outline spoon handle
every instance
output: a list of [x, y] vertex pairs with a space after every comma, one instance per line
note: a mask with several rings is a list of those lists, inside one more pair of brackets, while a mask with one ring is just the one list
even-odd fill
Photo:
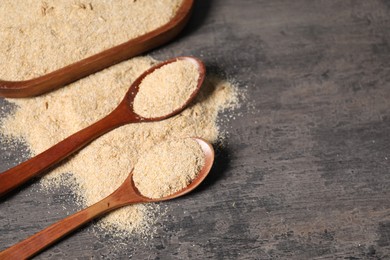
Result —
[[53, 244], [79, 227], [88, 222], [122, 205], [116, 202], [110, 196], [93, 205], [70, 216], [54, 224], [39, 232], [24, 240], [1, 252], [0, 253], [0, 260], [5, 259], [23, 259], [30, 258], [49, 246]]
[[150, 202], [151, 200], [138, 195], [138, 193], [134, 190], [130, 174], [119, 188], [105, 198], [89, 207], [74, 214], [56, 223], [20, 242], [1, 252], [0, 253], [0, 260], [24, 259], [32, 257], [44, 249], [58, 241], [62, 238], [68, 235], [73, 231], [92, 220], [111, 211], [126, 205], [143, 202]]
[[112, 113], [86, 128], [81, 130], [34, 157], [0, 174], [0, 197], [20, 186], [29, 180], [38, 175], [52, 166], [58, 163], [86, 145], [90, 142], [108, 131], [126, 123], [126, 119], [129, 120], [128, 111], [125, 111], [126, 107], [120, 105]]

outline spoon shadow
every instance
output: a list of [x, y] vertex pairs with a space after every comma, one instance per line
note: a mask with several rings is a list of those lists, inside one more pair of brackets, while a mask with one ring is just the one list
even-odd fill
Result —
[[230, 161], [231, 161], [229, 157], [230, 152], [228, 147], [223, 147], [217, 144], [214, 144], [214, 147], [216, 147], [215, 151], [215, 155], [214, 164], [209, 173], [207, 178], [197, 187], [197, 189], [192, 192], [194, 194], [201, 193], [213, 186], [225, 177], [226, 172], [230, 165]]
[[182, 31], [178, 35], [175, 41], [168, 42], [167, 44], [155, 48], [150, 52], [152, 56], [158, 59], [163, 59], [167, 57], [176, 53], [182, 53], [189, 52], [175, 48], [176, 44], [182, 40], [192, 35], [204, 25], [208, 17], [213, 5], [213, 0], [208, 0], [206, 1], [194, 1], [193, 9], [188, 22]]
[[209, 0], [205, 1], [195, 1], [193, 8], [193, 10], [189, 20], [188, 23], [184, 29], [181, 34], [182, 38], [192, 34], [197, 30], [202, 27], [203, 23], [204, 24], [208, 17], [213, 4], [213, 0]]

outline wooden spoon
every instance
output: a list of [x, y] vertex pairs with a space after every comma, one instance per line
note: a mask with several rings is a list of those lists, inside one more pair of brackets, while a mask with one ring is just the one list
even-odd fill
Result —
[[169, 196], [158, 199], [153, 199], [142, 196], [135, 186], [132, 177], [132, 171], [122, 185], [114, 192], [104, 199], [89, 207], [54, 224], [23, 241], [1, 252], [0, 253], [0, 259], [25, 259], [33, 256], [45, 248], [51, 245], [60, 239], [84, 224], [117, 208], [136, 203], [155, 202], [169, 200], [183, 195], [195, 189], [205, 178], [208, 174], [214, 161], [214, 151], [211, 144], [199, 138], [194, 138], [200, 145], [205, 155], [205, 162], [197, 177], [185, 188]]
[[[43, 152], [19, 165], [0, 174], [0, 197], [23, 184], [32, 178], [39, 175], [50, 167], [58, 163], [83, 147], [98, 137], [120, 126], [131, 123], [158, 121], [172, 116], [182, 111], [196, 96], [203, 82], [205, 75], [205, 68], [203, 63], [198, 59], [191, 57], [178, 57], [161, 63], [151, 68], [142, 74], [130, 87], [124, 98], [117, 108], [104, 118], [72, 135]], [[145, 118], [136, 114], [133, 109], [133, 101], [138, 92], [139, 85], [143, 79], [157, 69], [169, 63], [175, 62], [179, 60], [186, 60], [194, 63], [198, 69], [199, 75], [197, 86], [189, 98], [181, 107], [164, 116], [152, 118]]]
[[42, 94], [66, 85], [98, 71], [140, 54], [164, 44], [172, 39], [182, 30], [189, 19], [194, 0], [183, 0], [174, 17], [166, 24], [161, 27], [146, 34], [106, 50], [94, 55], [72, 64], [42, 76], [33, 79], [22, 81], [0, 81], [0, 97], [19, 98], [34, 96]]

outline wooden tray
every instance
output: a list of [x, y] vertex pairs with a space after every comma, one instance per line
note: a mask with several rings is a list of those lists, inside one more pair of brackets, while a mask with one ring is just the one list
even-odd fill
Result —
[[101, 52], [72, 64], [39, 77], [33, 79], [21, 81], [4, 81], [0, 80], [0, 97], [21, 98], [39, 95], [64, 86], [96, 72], [150, 50], [168, 42], [176, 36], [183, 29], [189, 18], [193, 5], [194, 0], [183, 0], [182, 4], [179, 8], [175, 16], [166, 24], [161, 27], [141, 36]]

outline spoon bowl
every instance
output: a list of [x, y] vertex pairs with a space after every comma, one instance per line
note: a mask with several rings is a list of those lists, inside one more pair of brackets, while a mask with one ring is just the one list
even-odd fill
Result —
[[[20, 186], [29, 180], [41, 174], [45, 171], [63, 160], [100, 136], [120, 126], [131, 123], [159, 121], [170, 117], [179, 113], [195, 98], [201, 87], [205, 77], [205, 66], [199, 59], [192, 57], [177, 57], [158, 64], [146, 71], [134, 81], [125, 95], [122, 101], [110, 114], [93, 124], [72, 135], [43, 152], [32, 158], [0, 174], [0, 197]], [[163, 116], [151, 118], [146, 118], [141, 116], [134, 112], [133, 106], [133, 102], [139, 90], [139, 86], [144, 78], [163, 66], [181, 60], [189, 61], [196, 65], [199, 73], [198, 81], [196, 87], [187, 100], [179, 107], [167, 114]]]
[[[194, 57], [187, 56], [183, 56], [167, 60], [158, 64], [147, 70], [135, 80], [129, 89], [124, 98], [122, 102], [118, 107], [120, 109], [126, 109], [129, 114], [127, 115], [131, 117], [126, 119], [130, 120], [135, 120], [139, 122], [147, 122], [163, 120], [179, 113], [191, 103], [198, 93], [203, 82], [206, 74], [205, 67], [202, 61]], [[139, 115], [134, 111], [133, 107], [133, 103], [135, 98], [138, 93], [140, 84], [141, 84], [145, 77], [151, 74], [158, 69], [168, 64], [173, 63], [179, 61], [185, 61], [183, 60], [190, 62], [195, 65], [199, 73], [197, 85], [195, 89], [191, 94], [187, 100], [179, 107], [173, 110], [169, 113], [163, 116], [157, 117], [153, 117], [147, 118]]]
[[131, 173], [120, 187], [110, 195], [104, 199], [91, 206], [52, 225], [36, 234], [1, 252], [0, 253], [0, 259], [23, 259], [32, 257], [41, 251], [86, 223], [115, 209], [128, 205], [136, 203], [156, 202], [170, 200], [185, 195], [193, 190], [202, 183], [210, 171], [214, 160], [214, 151], [212, 145], [206, 141], [200, 138], [193, 138], [200, 146], [204, 154], [205, 161], [196, 178], [185, 188], [171, 195], [158, 199], [148, 198], [140, 194], [134, 184]]
[[176, 192], [168, 196], [162, 198], [154, 199], [141, 195], [134, 183], [132, 178], [133, 172], [129, 175], [130, 180], [131, 188], [135, 192], [136, 196], [139, 196], [143, 201], [141, 202], [157, 202], [169, 200], [182, 196], [190, 192], [200, 185], [209, 173], [212, 167], [214, 161], [215, 153], [212, 145], [208, 142], [203, 139], [198, 137], [197, 138], [191, 138], [198, 143], [202, 150], [204, 154], [204, 163], [202, 167], [197, 175], [192, 181], [192, 182], [183, 189]]

